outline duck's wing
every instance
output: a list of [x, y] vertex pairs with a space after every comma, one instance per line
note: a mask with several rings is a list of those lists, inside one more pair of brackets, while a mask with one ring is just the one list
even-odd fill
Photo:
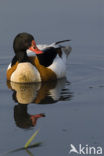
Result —
[[50, 44], [40, 44], [36, 46], [41, 50], [43, 50], [47, 48], [52, 47], [57, 48], [62, 47], [64, 47], [59, 44], [61, 43], [68, 42], [72, 40], [60, 40], [62, 41], [58, 41]]
[[40, 50], [45, 50], [45, 49], [53, 47], [53, 48], [57, 49], [57, 50], [59, 53], [58, 49], [62, 50], [67, 56], [69, 55], [72, 49], [71, 46], [62, 46], [61, 43], [68, 42], [72, 40], [63, 40], [61, 41], [55, 42], [51, 44], [48, 45], [44, 44], [37, 45]]

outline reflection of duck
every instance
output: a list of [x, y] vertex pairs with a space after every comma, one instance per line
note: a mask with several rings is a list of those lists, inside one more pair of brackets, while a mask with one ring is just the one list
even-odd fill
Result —
[[42, 114], [38, 114], [32, 115], [28, 114], [27, 109], [27, 105], [23, 105], [19, 104], [15, 106], [14, 109], [14, 117], [16, 124], [18, 127], [28, 129], [26, 128], [34, 127], [36, 124], [38, 118], [45, 117], [45, 114], [41, 113]]
[[[66, 73], [66, 58], [70, 52], [71, 51], [71, 47], [67, 47], [65, 46], [63, 47], [58, 45], [62, 42], [69, 41], [69, 40], [62, 41], [54, 43], [50, 45], [40, 45], [37, 47], [33, 37], [31, 34], [25, 33], [20, 33], [22, 34], [18, 34], [14, 40], [13, 46], [15, 54], [15, 56], [12, 60], [11, 64], [8, 66], [7, 73], [7, 80], [9, 80], [13, 82], [24, 83], [32, 82], [49, 81], [54, 80], [65, 77]], [[29, 55], [33, 54], [32, 55], [32, 56]]]
[[17, 101], [18, 103], [25, 104], [33, 103], [42, 104], [47, 104], [54, 103], [58, 101], [68, 100], [72, 97], [72, 93], [71, 93], [66, 89], [64, 89], [65, 87], [66, 80], [65, 79], [61, 79], [61, 80], [49, 82], [42, 83], [30, 84], [20, 84], [11, 82], [7, 82], [8, 87], [12, 89], [14, 91], [13, 95], [13, 99]]
[[61, 101], [70, 100], [72, 96], [72, 93], [65, 87], [66, 81], [66, 79], [61, 79], [61, 80], [49, 82], [30, 84], [25, 84], [10, 82], [7, 81], [7, 84], [8, 88], [13, 90], [13, 100], [17, 103], [18, 103], [14, 108], [14, 118], [17, 126], [21, 128], [27, 128], [25, 129], [32, 127], [36, 125], [37, 119], [46, 116], [42, 113], [33, 115], [30, 115], [28, 112], [28, 105], [29, 103], [44, 104], [50, 104], [54, 103], [58, 101]]

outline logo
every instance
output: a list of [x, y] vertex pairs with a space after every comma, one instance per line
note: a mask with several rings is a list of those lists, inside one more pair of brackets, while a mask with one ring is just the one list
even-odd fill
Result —
[[97, 147], [87, 145], [83, 146], [80, 144], [79, 144], [77, 148], [72, 144], [70, 144], [70, 149], [69, 154], [75, 153], [78, 154], [83, 154], [83, 155], [87, 154], [91, 155], [89, 154], [94, 155], [102, 155], [103, 154], [103, 150], [102, 147], [99, 146]]

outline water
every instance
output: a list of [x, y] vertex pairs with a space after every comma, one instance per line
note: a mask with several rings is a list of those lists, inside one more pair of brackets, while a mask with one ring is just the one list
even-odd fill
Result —
[[[20, 155], [24, 156], [35, 155], [61, 155], [59, 156], [69, 155], [70, 144], [73, 144], [77, 146], [80, 144], [85, 145], [96, 146], [94, 147], [100, 146], [104, 149], [103, 133], [104, 129], [103, 121], [104, 115], [104, 43], [104, 11], [103, 9], [104, 5], [103, 1], [94, 0], [90, 1], [77, 0], [63, 1], [56, 0], [50, 1], [46, 0], [43, 2], [40, 1], [36, 2], [32, 0], [28, 2], [23, 0], [20, 2], [11, 0], [7, 2], [3, 0], [0, 1], [0, 17], [1, 21], [0, 34], [0, 77], [0, 150], [1, 154], [10, 150], [22, 147], [33, 133], [38, 129], [40, 129], [39, 133], [33, 143], [41, 141], [43, 146], [31, 149], [8, 154], [15, 156]], [[70, 43], [72, 47], [72, 52], [69, 57], [67, 64], [67, 78], [51, 84], [52, 85], [47, 84], [41, 85], [42, 84], [22, 86], [16, 86], [13, 84], [6, 84], [6, 68], [13, 56], [12, 44], [14, 36], [18, 33], [23, 31], [30, 32], [35, 36], [37, 43], [49, 43], [64, 39], [73, 39]], [[26, 128], [25, 122], [29, 120], [30, 115], [34, 115], [44, 113], [45, 117], [39, 118], [34, 126], [31, 124]], [[24, 102], [24, 105], [19, 104]], [[24, 118], [26, 115], [26, 120]], [[18, 116], [19, 113], [20, 119]]]

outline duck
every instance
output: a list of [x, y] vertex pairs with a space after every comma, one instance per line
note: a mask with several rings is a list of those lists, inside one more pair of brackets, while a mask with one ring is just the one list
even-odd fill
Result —
[[7, 79], [7, 81], [9, 81], [17, 83], [24, 83], [43, 82], [52, 81], [63, 78], [66, 76], [66, 64], [67, 58], [70, 53], [72, 48], [69, 46], [63, 46], [59, 44], [62, 43], [70, 41], [71, 40], [64, 40], [56, 42], [53, 43], [48, 45], [46, 44], [44, 44], [36, 45], [35, 39], [34, 39], [33, 35], [29, 34], [30, 33], [22, 32], [24, 33], [19, 33], [14, 39], [13, 44], [14, 54], [15, 54], [12, 60], [8, 66], [6, 73]]

